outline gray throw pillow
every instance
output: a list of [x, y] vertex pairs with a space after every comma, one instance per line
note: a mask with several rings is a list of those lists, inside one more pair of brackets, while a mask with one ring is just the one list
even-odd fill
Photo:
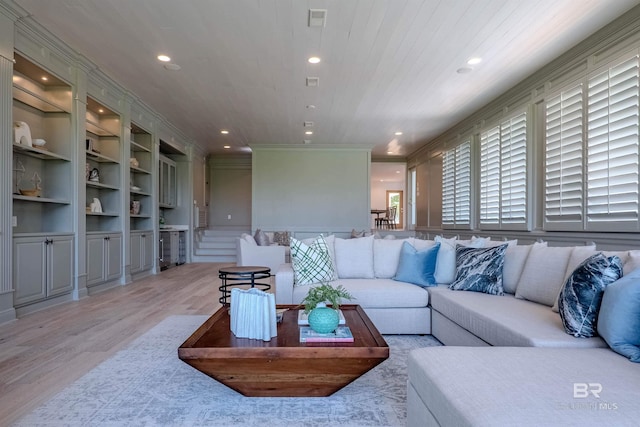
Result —
[[608, 285], [618, 280], [622, 275], [622, 263], [619, 257], [613, 256], [608, 258], [601, 253], [597, 253], [588, 258], [576, 268], [566, 281], [560, 293], [558, 301], [559, 312], [565, 330], [568, 334], [581, 338], [592, 337], [596, 335], [597, 316], [605, 289]]
[[284, 246], [290, 246], [290, 235], [288, 231], [283, 231], [285, 232], [274, 232], [274, 236], [273, 241], [279, 245]]
[[504, 295], [502, 280], [504, 261], [504, 256], [508, 246], [507, 243], [499, 246], [487, 248], [475, 248], [459, 245], [456, 248], [456, 275], [454, 281], [449, 285], [449, 289], [456, 290], [462, 290], [480, 292], [495, 295]]
[[254, 236], [255, 241], [256, 241], [259, 246], [269, 246], [271, 243], [269, 237], [261, 229], [257, 229]]

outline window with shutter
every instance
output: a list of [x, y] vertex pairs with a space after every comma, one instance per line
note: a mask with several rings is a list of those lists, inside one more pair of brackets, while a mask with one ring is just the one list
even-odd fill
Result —
[[638, 54], [589, 78], [588, 83], [587, 110], [587, 158], [586, 229], [594, 231], [637, 231], [639, 227], [638, 219], [639, 173], [639, 71]]
[[470, 212], [471, 200], [471, 142], [468, 140], [451, 149], [444, 152], [443, 157], [443, 176], [442, 199], [442, 218], [443, 228], [469, 228], [471, 224], [471, 216]]
[[527, 180], [527, 126], [526, 113], [522, 112], [504, 121], [498, 126], [493, 127], [481, 133], [480, 150], [480, 227], [487, 229], [526, 229], [528, 225]]
[[546, 104], [545, 187], [545, 229], [552, 230], [581, 230], [583, 225], [583, 85], [580, 83], [550, 98]]

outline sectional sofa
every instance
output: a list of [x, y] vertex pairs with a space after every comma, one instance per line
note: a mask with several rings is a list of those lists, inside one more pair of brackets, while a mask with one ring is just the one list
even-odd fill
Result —
[[[610, 349], [601, 337], [577, 338], [566, 333], [556, 304], [563, 285], [581, 263], [598, 252], [595, 246], [551, 247], [544, 243], [517, 246], [517, 242], [493, 242], [489, 239], [460, 240], [437, 238], [433, 241], [414, 239], [382, 240], [373, 238], [343, 239], [331, 237], [325, 239], [336, 274], [330, 283], [342, 285], [351, 293], [383, 334], [434, 334], [446, 347], [420, 349], [411, 353], [408, 363], [408, 425], [636, 425], [640, 415], [640, 405], [635, 397], [640, 394], [640, 366]], [[456, 277], [456, 244], [478, 248], [502, 247], [504, 263], [502, 267], [502, 295], [448, 289]], [[404, 241], [422, 251], [437, 247], [434, 281], [439, 285], [426, 287], [394, 279], [404, 256]], [[294, 270], [292, 264], [282, 264], [276, 273], [276, 301], [280, 304], [300, 303], [309, 287], [294, 285]], [[624, 275], [637, 274], [640, 282], [640, 251], [603, 252], [606, 257], [618, 256]]]

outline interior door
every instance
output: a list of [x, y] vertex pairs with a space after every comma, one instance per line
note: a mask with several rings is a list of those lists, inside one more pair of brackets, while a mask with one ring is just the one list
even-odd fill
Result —
[[403, 190], [387, 190], [386, 193], [387, 209], [393, 206], [397, 206], [395, 221], [396, 229], [404, 229], [404, 209]]

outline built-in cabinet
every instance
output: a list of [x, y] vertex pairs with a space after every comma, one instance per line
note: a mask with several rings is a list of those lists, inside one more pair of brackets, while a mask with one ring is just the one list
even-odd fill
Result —
[[73, 292], [73, 275], [74, 255], [73, 232], [73, 174], [74, 168], [72, 160], [72, 87], [51, 73], [35, 65], [20, 54], [15, 54], [12, 114], [13, 120], [12, 205], [13, 227], [13, 272], [14, 303], [16, 307]]
[[159, 162], [159, 206], [162, 208], [173, 208], [177, 205], [176, 194], [176, 163], [171, 159], [163, 155], [160, 155]]
[[87, 235], [87, 286], [93, 286], [98, 285], [115, 280], [120, 278], [122, 269], [122, 233], [93, 233]]
[[153, 231], [132, 231], [130, 236], [131, 258], [131, 273], [133, 274], [149, 270], [154, 266], [154, 236]]
[[[34, 32], [29, 22], [14, 19], [20, 12], [6, 16], [6, 5], [0, 8], [1, 34], [14, 36], [0, 38], [0, 74], [4, 83], [0, 85], [0, 95], [7, 108], [0, 111], [5, 144], [0, 144], [4, 175], [0, 179], [5, 189], [1, 201], [3, 224], [11, 224], [0, 231], [0, 322], [64, 300], [78, 299], [90, 294], [90, 288], [99, 290], [132, 279], [128, 272], [139, 273], [154, 270], [158, 256], [158, 216], [161, 208], [173, 213], [169, 218], [174, 224], [189, 224], [191, 216], [189, 204], [181, 211], [176, 193], [177, 173], [172, 151], [164, 152], [159, 148], [161, 133], [183, 153], [185, 136], [125, 88], [113, 81], [89, 60], [71, 49], [40, 27]], [[178, 179], [191, 179], [186, 173]], [[165, 154], [160, 162], [158, 152]]]
[[61, 235], [54, 234], [43, 236], [21, 237], [13, 237], [13, 282], [15, 287], [14, 302], [17, 307], [69, 293], [73, 290], [74, 242], [73, 235]]

